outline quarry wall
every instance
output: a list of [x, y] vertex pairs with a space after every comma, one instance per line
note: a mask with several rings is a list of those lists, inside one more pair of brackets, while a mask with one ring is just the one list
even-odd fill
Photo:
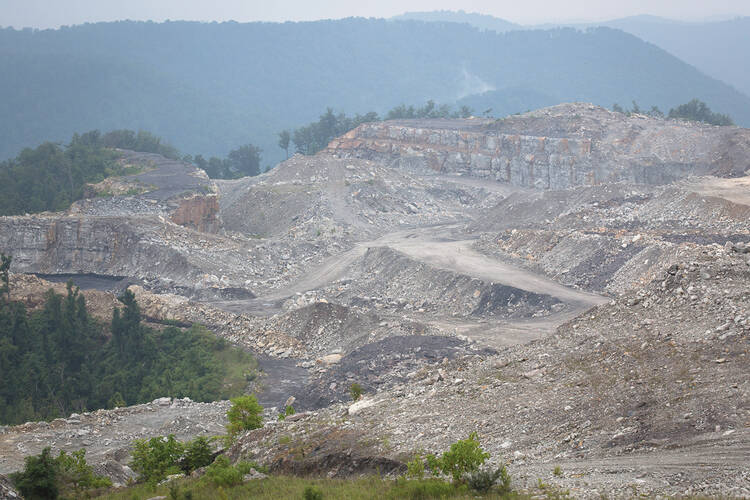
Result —
[[490, 130], [484, 131], [414, 127], [386, 122], [376, 122], [362, 125], [330, 143], [327, 151], [340, 155], [386, 162], [397, 167], [427, 168], [437, 172], [488, 178], [518, 186], [542, 189], [564, 189], [569, 187], [622, 181], [646, 184], [664, 184], [691, 175], [704, 175], [714, 169], [710, 162], [692, 161], [664, 161], [651, 154], [622, 155], [620, 151], [615, 151], [615, 145], [589, 138], [548, 137], [501, 133]]

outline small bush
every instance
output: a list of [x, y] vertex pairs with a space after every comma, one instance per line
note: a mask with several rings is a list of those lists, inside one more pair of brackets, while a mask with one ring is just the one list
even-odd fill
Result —
[[78, 495], [88, 489], [106, 487], [111, 486], [111, 481], [105, 477], [95, 475], [92, 467], [88, 465], [85, 459], [85, 450], [81, 449], [68, 455], [65, 451], [61, 451], [56, 459], [52, 459], [51, 450], [47, 446], [39, 456], [27, 457], [24, 471], [15, 474], [11, 476], [16, 486], [23, 496], [28, 499], [56, 499], [61, 493], [66, 497], [72, 494]]
[[50, 447], [45, 447], [40, 455], [36, 456], [30, 456], [25, 458], [25, 467], [23, 471], [12, 475], [11, 477], [16, 487], [23, 497], [29, 500], [57, 499], [59, 495], [59, 488], [57, 482], [57, 468], [54, 460], [51, 455], [51, 451]]
[[166, 478], [167, 475], [183, 472], [178, 465], [184, 453], [184, 445], [176, 440], [173, 434], [166, 437], [161, 436], [146, 440], [136, 440], [133, 444], [132, 458], [130, 466], [138, 475], [138, 481], [156, 483]]
[[231, 399], [232, 406], [227, 413], [228, 421], [227, 430], [231, 441], [242, 431], [256, 429], [262, 427], [263, 423], [262, 413], [264, 408], [257, 402], [255, 395], [247, 395]]
[[467, 483], [470, 488], [481, 493], [486, 493], [496, 484], [500, 481], [499, 485], [500, 493], [504, 494], [510, 492], [510, 476], [503, 465], [494, 471], [487, 469], [481, 469], [467, 475], [466, 478]]
[[553, 470], [553, 474], [558, 477], [562, 476], [562, 470], [560, 466], [558, 464]]
[[468, 439], [458, 441], [450, 446], [450, 450], [443, 453], [439, 459], [432, 455], [428, 455], [427, 459], [428, 465], [434, 474], [440, 472], [446, 475], [451, 476], [454, 483], [461, 483], [465, 474], [476, 472], [490, 455], [483, 451], [478, 440], [477, 434], [473, 431]]
[[423, 459], [421, 455], [417, 454], [412, 461], [407, 463], [407, 477], [420, 480], [424, 478], [425, 469]]
[[206, 470], [206, 476], [215, 486], [230, 487], [242, 484], [243, 475], [239, 468], [232, 466], [226, 456], [220, 455]]
[[211, 447], [207, 438], [203, 437], [197, 437], [185, 446], [184, 454], [181, 460], [180, 465], [183, 471], [187, 474], [191, 473], [194, 470], [211, 464], [213, 460], [213, 453]]
[[294, 415], [295, 414], [295, 410], [292, 405], [287, 405], [283, 413], [280, 414], [278, 418], [279, 421], [283, 421], [288, 416]]
[[237, 469], [244, 475], [250, 473], [252, 469], [256, 470], [258, 472], [266, 474], [269, 472], [267, 467], [260, 465], [256, 462], [252, 461], [241, 461], [236, 464]]
[[323, 495], [322, 491], [314, 486], [308, 486], [304, 489], [303, 496], [303, 500], [323, 500]]
[[245, 475], [250, 473], [252, 469], [264, 473], [268, 473], [268, 469], [253, 462], [242, 461], [233, 466], [225, 455], [219, 455], [213, 463], [206, 468], [205, 478], [216, 486], [221, 487], [231, 487], [241, 484]]
[[350, 389], [350, 395], [353, 401], [357, 401], [361, 398], [364, 391], [361, 385], [355, 382], [351, 384]]

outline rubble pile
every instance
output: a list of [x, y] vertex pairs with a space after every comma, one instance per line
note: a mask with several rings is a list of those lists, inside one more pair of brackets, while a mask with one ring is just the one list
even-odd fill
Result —
[[[618, 494], [635, 490], [640, 494], [748, 496], [750, 488], [745, 461], [750, 445], [748, 397], [750, 393], [747, 358], [750, 346], [750, 287], [750, 267], [744, 246], [713, 246], [697, 260], [681, 262], [668, 268], [646, 288], [596, 308], [562, 326], [555, 336], [495, 353], [485, 352], [444, 359], [407, 375], [402, 383], [366, 396], [367, 404], [334, 406], [264, 430], [263, 439], [272, 446], [257, 447], [258, 433], [249, 433], [239, 445], [247, 455], [268, 459], [284, 451], [290, 441], [301, 448], [324, 422], [338, 421], [336, 428], [357, 434], [359, 443], [376, 443], [377, 456], [394, 458], [408, 456], [416, 450], [438, 452], [475, 430], [495, 462], [508, 463], [516, 484], [532, 487], [538, 478], [569, 490], [576, 498]], [[558, 477], [551, 472], [558, 464], [564, 472]], [[278, 436], [289, 436], [277, 443]]]
[[22, 469], [25, 456], [39, 454], [44, 447], [50, 446], [55, 450], [75, 451], [85, 447], [87, 462], [95, 466], [96, 473], [109, 475], [115, 484], [123, 485], [136, 476], [128, 466], [132, 442], [136, 439], [148, 439], [154, 436], [173, 434], [180, 440], [187, 440], [200, 435], [211, 436], [224, 433], [229, 402], [197, 403], [187, 398], [173, 399], [165, 397], [154, 400], [150, 403], [109, 410], [100, 410], [76, 414], [46, 422], [32, 422], [12, 427], [0, 427], [0, 475]]

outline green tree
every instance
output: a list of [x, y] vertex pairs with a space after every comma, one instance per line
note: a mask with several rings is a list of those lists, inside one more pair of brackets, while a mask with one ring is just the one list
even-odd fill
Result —
[[229, 170], [237, 177], [248, 176], [254, 176], [260, 174], [260, 165], [261, 159], [260, 155], [261, 149], [251, 144], [246, 144], [234, 150], [230, 151], [227, 157]]
[[443, 474], [451, 476], [454, 483], [458, 483], [462, 481], [465, 474], [476, 472], [490, 455], [481, 448], [476, 432], [472, 432], [467, 439], [458, 441], [451, 445], [450, 449], [442, 454], [441, 458], [437, 458], [433, 455], [427, 455], [427, 461], [428, 465], [433, 472], [442, 472]]
[[4, 254], [0, 253], [0, 280], [2, 283], [0, 286], [0, 299], [4, 294], [8, 303], [10, 300], [10, 291], [9, 274], [12, 258], [12, 256], [7, 256]]
[[131, 292], [122, 295], [123, 307], [114, 309], [111, 327], [112, 337], [108, 340], [104, 334], [104, 327], [88, 315], [85, 297], [69, 282], [66, 296], [47, 291], [43, 306], [29, 315], [22, 302], [0, 298], [0, 371], [3, 375], [3, 382], [0, 386], [0, 424], [53, 418], [73, 412], [145, 402], [161, 396], [188, 397], [201, 401], [224, 399], [241, 393], [245, 380], [243, 374], [254, 361], [248, 354], [230, 347], [226, 342], [196, 325], [185, 331], [171, 326], [157, 332], [142, 325], [139, 308]]
[[662, 118], [664, 117], [664, 113], [660, 110], [658, 106], [652, 106], [651, 110], [647, 113], [649, 114], [647, 115], [658, 118]]
[[126, 402], [119, 391], [114, 393], [114, 395], [108, 400], [107, 405], [107, 409], [112, 409], [126, 406]]
[[57, 482], [58, 471], [54, 460], [51, 455], [51, 447], [45, 447], [40, 455], [26, 457], [24, 470], [11, 476], [16, 487], [26, 500], [53, 500], [58, 498], [59, 494], [59, 488]]
[[135, 299], [133, 292], [129, 290], [125, 290], [118, 300], [124, 304], [124, 309], [115, 308], [113, 311], [112, 328], [112, 336], [119, 353], [122, 358], [132, 360], [137, 358], [143, 354], [142, 351], [144, 332], [142, 325], [140, 323], [141, 318], [140, 313], [140, 309]]
[[57, 469], [57, 481], [60, 488], [63, 492], [72, 490], [79, 493], [87, 489], [111, 486], [111, 482], [107, 477], [95, 475], [92, 467], [87, 464], [85, 457], [86, 449], [81, 449], [68, 455], [65, 451], [61, 450], [58, 456], [55, 460], [55, 464]]
[[714, 125], [725, 126], [734, 125], [732, 119], [727, 115], [712, 112], [707, 104], [697, 99], [694, 99], [689, 102], [669, 110], [668, 118], [675, 119], [682, 119], [702, 122]]
[[176, 440], [175, 436], [171, 434], [166, 437], [161, 436], [152, 438], [148, 440], [134, 440], [132, 447], [132, 458], [130, 466], [138, 475], [138, 481], [156, 483], [164, 479], [168, 475], [182, 472], [178, 464], [184, 452], [184, 445]]
[[122, 129], [104, 134], [94, 131], [73, 135], [69, 144], [65, 145], [49, 142], [44, 143], [33, 149], [26, 148], [15, 158], [0, 163], [0, 215], [10, 215], [41, 212], [47, 210], [57, 211], [66, 209], [73, 202], [84, 197], [86, 184], [98, 182], [109, 176], [127, 174], [127, 168], [116, 161], [122, 154], [112, 149], [119, 148], [158, 153], [175, 159], [179, 155], [173, 147], [161, 143], [161, 139], [147, 132], [135, 132]]
[[281, 149], [285, 150], [287, 160], [289, 156], [289, 150], [291, 135], [289, 130], [284, 130], [278, 133], [279, 141], [278, 139], [278, 144]]
[[185, 447], [184, 455], [181, 460], [181, 468], [187, 473], [189, 473], [196, 469], [209, 465], [213, 460], [213, 454], [208, 439], [202, 436], [199, 436], [187, 444]]
[[262, 427], [263, 423], [262, 413], [263, 409], [254, 395], [247, 395], [231, 399], [232, 405], [226, 414], [228, 419], [227, 430], [229, 435], [232, 440], [242, 431], [256, 429]]

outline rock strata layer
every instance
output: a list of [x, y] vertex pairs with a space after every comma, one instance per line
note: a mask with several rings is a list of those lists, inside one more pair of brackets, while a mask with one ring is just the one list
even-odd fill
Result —
[[750, 167], [750, 160], [746, 154], [735, 154], [738, 149], [747, 153], [750, 143], [750, 132], [742, 129], [708, 126], [636, 115], [626, 119], [619, 114], [588, 104], [566, 104], [496, 121], [484, 119], [450, 120], [407, 120], [366, 123], [330, 143], [328, 150], [336, 154], [386, 162], [401, 167], [419, 167], [441, 172], [488, 178], [518, 186], [545, 189], [562, 189], [578, 186], [622, 181], [640, 184], [665, 184], [688, 176], [705, 174], [738, 175]]

